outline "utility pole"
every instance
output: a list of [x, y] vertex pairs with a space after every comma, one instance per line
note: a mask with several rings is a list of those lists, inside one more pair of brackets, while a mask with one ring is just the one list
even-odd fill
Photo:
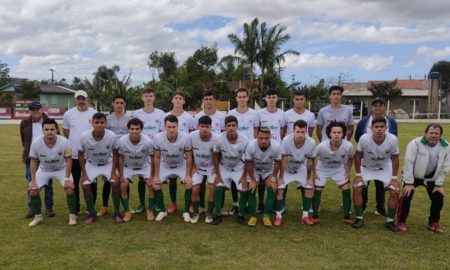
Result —
[[52, 68], [48, 70], [51, 71], [52, 76], [51, 79], [51, 83], [53, 86], [54, 82], [54, 73], [55, 69]]

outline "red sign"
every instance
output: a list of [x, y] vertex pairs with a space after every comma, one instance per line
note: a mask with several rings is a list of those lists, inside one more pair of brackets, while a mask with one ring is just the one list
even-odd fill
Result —
[[0, 107], [0, 119], [11, 119], [12, 115], [11, 114], [11, 108], [9, 107]]

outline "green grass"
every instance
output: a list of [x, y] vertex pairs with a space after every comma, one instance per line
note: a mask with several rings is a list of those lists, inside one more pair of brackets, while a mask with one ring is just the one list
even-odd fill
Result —
[[[21, 161], [21, 148], [17, 125], [1, 125], [0, 140], [0, 177], [2, 194], [0, 201], [2, 208], [0, 222], [0, 269], [61, 269], [86, 268], [175, 269], [256, 269], [298, 269], [302, 267], [307, 269], [368, 268], [440, 269], [449, 267], [450, 215], [448, 211], [449, 200], [446, 196], [441, 223], [446, 231], [445, 235], [438, 235], [426, 230], [429, 202], [424, 187], [418, 190], [412, 203], [408, 232], [395, 234], [383, 228], [384, 219], [374, 215], [374, 185], [371, 185], [366, 225], [359, 231], [341, 223], [340, 192], [330, 180], [322, 197], [321, 224], [313, 227], [305, 227], [299, 223], [300, 194], [291, 185], [287, 201], [288, 208], [282, 228], [265, 228], [260, 222], [255, 229], [237, 224], [234, 218], [227, 217], [222, 225], [213, 226], [200, 223], [195, 225], [183, 223], [180, 212], [159, 223], [146, 221], [143, 215], [136, 215], [129, 224], [115, 225], [110, 214], [89, 227], [81, 223], [83, 217], [79, 218], [79, 225], [68, 227], [67, 207], [60, 183], [54, 183], [56, 218], [46, 218], [44, 224], [34, 228], [27, 227], [30, 220], [23, 218], [26, 211], [24, 167]], [[407, 141], [422, 134], [426, 124], [407, 124], [401, 123], [399, 132], [400, 150], [404, 153]], [[137, 206], [137, 185], [132, 184], [131, 205]], [[182, 207], [184, 189], [180, 187], [178, 191], [178, 203]], [[446, 126], [445, 138], [450, 138], [450, 131]], [[230, 195], [226, 195], [229, 206]], [[169, 197], [166, 191], [166, 202]]]

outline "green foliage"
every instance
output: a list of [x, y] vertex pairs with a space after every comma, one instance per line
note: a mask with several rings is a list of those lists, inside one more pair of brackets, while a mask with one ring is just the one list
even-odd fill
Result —
[[40, 87], [37, 81], [23, 80], [22, 82], [21, 80], [20, 88], [22, 92], [22, 96], [24, 100], [39, 100], [39, 95], [41, 91]]
[[393, 80], [395, 81], [384, 81], [376, 83], [371, 83], [368, 88], [368, 89], [372, 94], [375, 97], [382, 97], [386, 100], [391, 100], [394, 98], [399, 97], [403, 94], [402, 93], [401, 89], [397, 88], [396, 89], [397, 80]]
[[441, 90], [443, 90], [445, 94], [446, 93], [450, 90], [450, 61], [439, 61], [433, 65], [430, 71], [431, 72], [439, 72], [441, 75]]
[[175, 83], [176, 77], [177, 66], [178, 64], [175, 58], [175, 52], [162, 52], [154, 51], [149, 55], [148, 60], [148, 64], [150, 69], [155, 68], [158, 72], [160, 81], [164, 81], [169, 82], [173, 84]]
[[0, 61], [0, 86], [2, 86], [10, 82], [9, 72], [10, 70], [7, 63], [2, 63], [4, 62]]

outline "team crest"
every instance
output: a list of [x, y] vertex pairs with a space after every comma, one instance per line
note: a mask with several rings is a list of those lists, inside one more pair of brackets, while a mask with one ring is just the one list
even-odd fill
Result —
[[341, 155], [341, 158], [345, 158], [345, 155]]
[[61, 156], [62, 156], [63, 152], [59, 152], [58, 155]]
[[391, 152], [388, 150], [384, 153], [389, 154]]
[[110, 145], [107, 145], [106, 148], [107, 149], [109, 150], [110, 149]]

